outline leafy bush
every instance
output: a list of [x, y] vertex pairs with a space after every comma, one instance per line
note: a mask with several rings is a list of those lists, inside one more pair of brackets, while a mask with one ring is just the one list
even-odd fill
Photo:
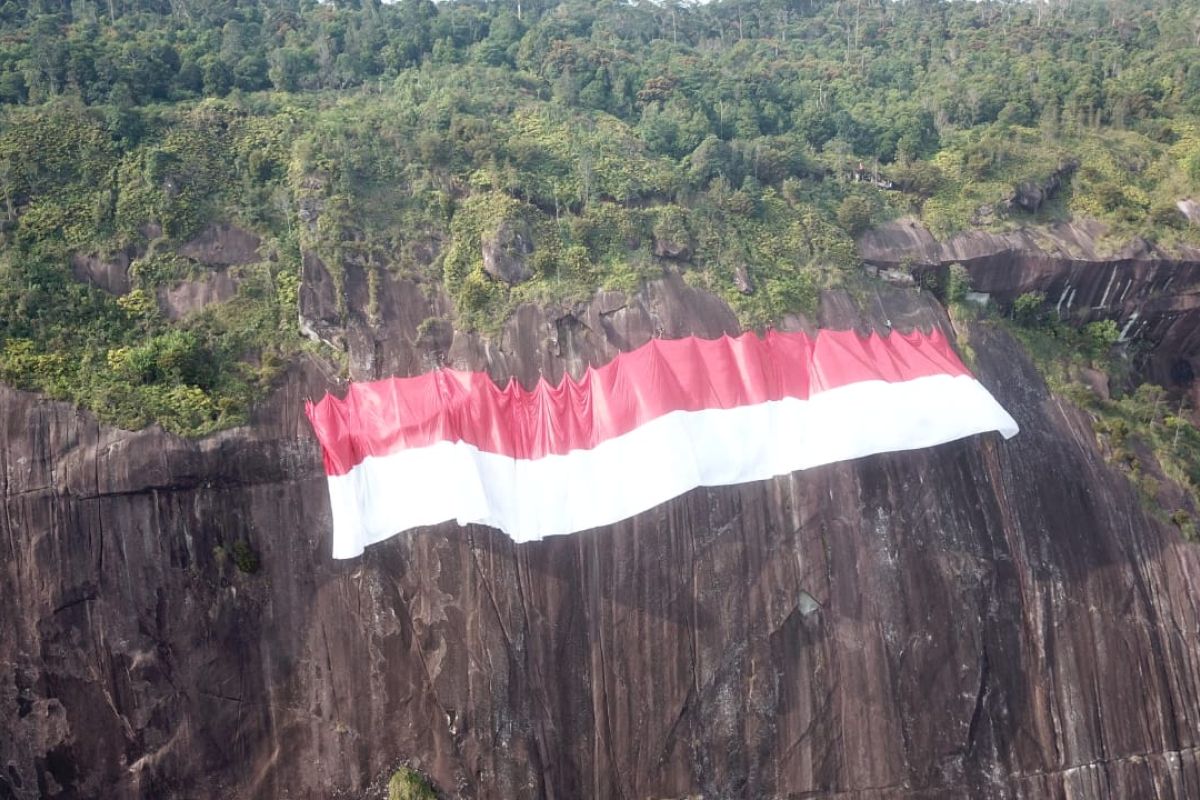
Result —
[[230, 554], [237, 569], [244, 574], [254, 574], [258, 572], [261, 566], [259, 556], [246, 540], [239, 539], [233, 543], [230, 549]]
[[1120, 335], [1120, 329], [1114, 320], [1103, 320], [1086, 324], [1083, 329], [1083, 335], [1089, 352], [1093, 358], [1100, 358], [1105, 354], [1118, 342]]
[[1192, 542], [1198, 541], [1198, 533], [1196, 521], [1189, 512], [1183, 509], [1177, 509], [1171, 516], [1171, 522], [1177, 526], [1185, 540]]
[[854, 194], [843, 199], [837, 210], [837, 221], [852, 237], [856, 237], [868, 229], [872, 223], [873, 211], [871, 203], [861, 196]]
[[392, 775], [388, 783], [388, 800], [436, 800], [437, 795], [433, 787], [420, 773], [408, 768], [401, 768]]
[[967, 270], [962, 264], [954, 263], [949, 266], [947, 271], [946, 284], [944, 295], [947, 302], [952, 303], [963, 302], [970, 289], [970, 276]]
[[1014, 320], [1025, 326], [1037, 325], [1044, 320], [1045, 296], [1043, 292], [1029, 292], [1021, 295], [1013, 302], [1012, 313]]

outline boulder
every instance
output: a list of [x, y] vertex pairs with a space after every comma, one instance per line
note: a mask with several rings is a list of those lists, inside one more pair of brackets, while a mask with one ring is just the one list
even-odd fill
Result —
[[534, 250], [532, 235], [527, 223], [515, 220], [506, 220], [497, 226], [491, 235], [484, 236], [482, 242], [482, 251], [484, 270], [492, 277], [511, 285], [529, 280], [533, 273], [528, 260]]
[[687, 261], [692, 257], [693, 251], [691, 243], [683, 238], [660, 236], [654, 236], [653, 252], [658, 257], [681, 261]]
[[1061, 163], [1044, 181], [1037, 181], [1023, 182], [1014, 188], [1013, 194], [1001, 206], [1006, 210], [1019, 209], [1029, 213], [1036, 213], [1047, 200], [1051, 199], [1079, 166], [1078, 161], [1072, 159]]

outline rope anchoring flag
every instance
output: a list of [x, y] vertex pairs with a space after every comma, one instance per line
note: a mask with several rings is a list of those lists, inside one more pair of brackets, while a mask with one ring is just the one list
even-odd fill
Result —
[[821, 330], [815, 338], [802, 333], [744, 334], [735, 338], [656, 340], [555, 386], [543, 380], [529, 391], [513, 380], [499, 388], [486, 373], [444, 369], [418, 376], [352, 384], [343, 400], [328, 395], [306, 409], [323, 449], [333, 516], [333, 557], [346, 559], [361, 554], [365, 546], [412, 528], [453, 520], [498, 527], [520, 542], [576, 532], [626, 519], [697, 487], [729, 485], [764, 479], [820, 465], [885, 452], [922, 448], [993, 430], [1009, 438], [1019, 431], [1016, 422], [966, 369], [942, 332], [859, 336], [856, 332]]

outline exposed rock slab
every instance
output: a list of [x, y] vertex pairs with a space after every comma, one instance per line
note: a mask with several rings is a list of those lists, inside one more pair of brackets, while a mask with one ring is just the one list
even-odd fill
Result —
[[260, 258], [258, 251], [261, 245], [261, 239], [255, 234], [230, 223], [216, 223], [208, 226], [195, 237], [179, 247], [178, 254], [207, 265], [226, 266], [244, 265], [258, 262]]
[[338, 348], [344, 344], [344, 309], [339, 300], [339, 290], [338, 283], [320, 257], [310, 249], [302, 252], [301, 273], [299, 324], [302, 333], [316, 341], [323, 341]]
[[132, 262], [130, 252], [120, 251], [110, 256], [98, 254], [73, 253], [70, 260], [73, 275], [76, 279], [90, 284], [112, 295], [122, 295], [130, 291], [131, 285], [129, 270]]
[[215, 269], [196, 279], [179, 281], [171, 285], [159, 287], [157, 291], [157, 302], [162, 313], [171, 320], [178, 320], [190, 315], [210, 305], [227, 301], [237, 295], [238, 282], [228, 269]]
[[[302, 402], [330, 385], [317, 364], [301, 365], [251, 427], [192, 443], [155, 431], [115, 431], [62, 404], [0, 388], [0, 731], [0, 795], [14, 797], [351, 797], [402, 759], [416, 761], [452, 797], [1091, 797], [1188, 798], [1200, 787], [1200, 615], [1195, 598], [1200, 550], [1146, 515], [1126, 479], [1103, 462], [1087, 419], [1050, 396], [1012, 341], [983, 327], [971, 335], [982, 378], [1024, 427], [1010, 443], [985, 436], [929, 450], [867, 458], [739, 487], [697, 490], [632, 520], [583, 534], [519, 546], [488, 528], [441, 525], [374, 546], [358, 561], [329, 560], [329, 518], [318, 451], [302, 416]], [[717, 335], [736, 323], [723, 303], [670, 278], [633, 297], [606, 292], [578, 309], [521, 311], [496, 343], [456, 334], [447, 355], [453, 363], [527, 381], [575, 369], [656, 336]], [[426, 370], [446, 341], [436, 296], [397, 279], [382, 290], [381, 306], [396, 345], [370, 340], [381, 368], [402, 373]], [[870, 299], [867, 316], [843, 294], [824, 298], [820, 322], [843, 328], [948, 324], [929, 296], [895, 289]], [[262, 556], [259, 575], [240, 575], [215, 549], [245, 538]]]
[[[957, 262], [965, 264], [989, 258], [1006, 257], [1016, 253], [1026, 253], [1064, 260], [1096, 262], [1108, 259], [1132, 258], [1145, 245], [1140, 242], [1130, 245], [1126, 252], [1108, 253], [1099, 246], [1106, 232], [1104, 224], [1091, 220], [1055, 224], [1044, 227], [1027, 227], [1005, 232], [974, 231], [958, 234], [946, 240], [938, 240], [918, 221], [910, 217], [904, 217], [868, 230], [859, 238], [859, 252], [865, 261], [882, 266], [896, 265], [905, 262], [918, 266], [943, 264]], [[1021, 287], [1012, 287], [1011, 291], [1016, 291]]]

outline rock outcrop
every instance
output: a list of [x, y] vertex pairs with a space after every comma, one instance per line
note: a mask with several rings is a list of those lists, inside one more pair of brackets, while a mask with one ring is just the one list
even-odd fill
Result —
[[230, 223], [215, 223], [208, 226], [194, 238], [181, 245], [178, 250], [179, 254], [198, 262], [213, 266], [234, 266], [254, 263], [259, 260], [260, 238], [255, 234]]
[[157, 302], [161, 311], [168, 319], [175, 320], [181, 319], [212, 304], [226, 301], [234, 297], [237, 292], [238, 282], [229, 269], [212, 269], [196, 279], [178, 281], [172, 284], [159, 287], [156, 294]]
[[672, 237], [668, 236], [655, 236], [653, 240], [653, 252], [657, 257], [680, 261], [688, 261], [692, 256], [693, 250], [691, 242], [681, 236]]
[[1176, 205], [1180, 213], [1187, 221], [1193, 224], [1200, 224], [1200, 204], [1191, 198], [1179, 200]]
[[748, 267], [744, 264], [739, 263], [735, 268], [734, 275], [734, 284], [740, 293], [750, 295], [755, 291], [754, 283], [749, 273]]
[[123, 295], [131, 289], [129, 270], [132, 262], [132, 254], [128, 251], [120, 251], [109, 256], [93, 253], [76, 253], [71, 256], [72, 273], [75, 278], [113, 295]]
[[1012, 194], [1001, 205], [1002, 210], [1009, 211], [1017, 210], [1029, 213], [1035, 213], [1041, 209], [1045, 202], [1054, 197], [1079, 166], [1078, 161], [1069, 160], [1062, 163], [1048, 176], [1044, 180], [1023, 182], [1014, 187]]
[[482, 261], [485, 272], [494, 278], [511, 285], [529, 280], [533, 273], [528, 261], [533, 252], [533, 237], [528, 225], [520, 220], [505, 220], [489, 235], [482, 238]]
[[906, 218], [875, 228], [860, 237], [859, 252], [866, 263], [884, 269], [906, 268], [920, 272], [959, 263], [967, 267], [973, 289], [1005, 305], [1026, 292], [1043, 292], [1058, 317], [1080, 323], [1104, 319], [1116, 320], [1125, 339], [1143, 342], [1149, 359], [1143, 368], [1148, 377], [1169, 387], [1182, 362], [1194, 370], [1200, 369], [1200, 249], [1181, 247], [1166, 250], [1139, 238], [1112, 250], [1107, 245], [1104, 226], [1094, 220], [1000, 233], [969, 231], [941, 242], [916, 221]]
[[[404, 761], [430, 774], [447, 797], [1091, 797], [1188, 798], [1200, 787], [1200, 614], [1196, 599], [1200, 551], [1146, 512], [1125, 477], [1104, 462], [1086, 417], [1049, 394], [1014, 342], [983, 325], [970, 331], [979, 374], [1024, 428], [1011, 442], [986, 436], [922, 451], [867, 458], [739, 487], [697, 490], [629, 521], [582, 534], [519, 546], [488, 528], [441, 525], [380, 543], [356, 561], [329, 560], [329, 512], [319, 454], [302, 414], [303, 400], [336, 385], [316, 360], [299, 364], [249, 427], [185, 442], [153, 428], [134, 433], [105, 428], [84, 412], [22, 392], [0, 388], [0, 798], [351, 798]], [[387, 275], [378, 295], [382, 328], [360, 316], [364, 280], [347, 269], [344, 317], [308, 293], [305, 318], [347, 321], [342, 335], [356, 377], [414, 373], [444, 362], [530, 382], [599, 363], [654, 336], [717, 335], [737, 329], [725, 304], [671, 276], [634, 295], [606, 293], [571, 309], [522, 308], [493, 341], [451, 330], [438, 292]], [[824, 297], [819, 322], [838, 327], [950, 325], [931, 296], [893, 288], [861, 304], [840, 293]], [[228, 556], [238, 541], [258, 555], [259, 572], [243, 574]]]

